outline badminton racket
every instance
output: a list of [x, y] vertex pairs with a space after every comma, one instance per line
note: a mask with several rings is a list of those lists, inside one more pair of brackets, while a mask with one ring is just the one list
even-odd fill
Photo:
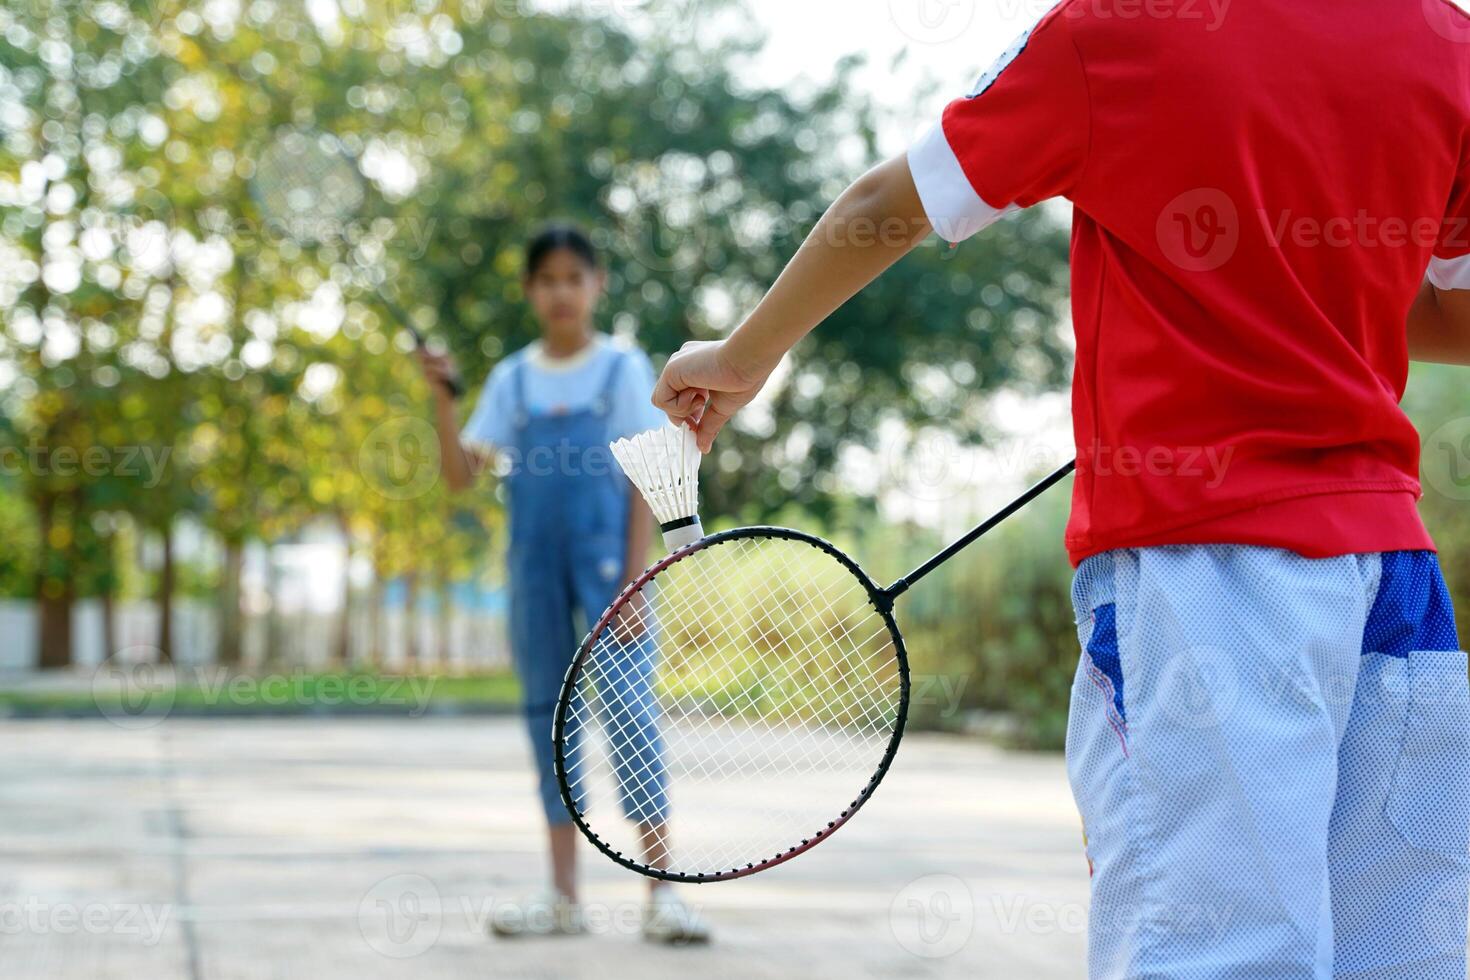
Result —
[[564, 804], [581, 832], [604, 854], [629, 869], [663, 881], [713, 882], [744, 877], [782, 864], [829, 838], [852, 818], [876, 790], [894, 759], [909, 712], [910, 680], [904, 641], [894, 615], [894, 601], [916, 583], [1074, 471], [1071, 461], [933, 557], [886, 588], [878, 586], [853, 559], [822, 538], [782, 527], [747, 527], [706, 536], [671, 553], [627, 587], [595, 624], [574, 655], [553, 718], [555, 770]]
[[[295, 128], [282, 130], [260, 155], [250, 182], [251, 195], [269, 222], [301, 246], [308, 246], [340, 239], [359, 214], [368, 197], [367, 185], [356, 157], [340, 139], [326, 132]], [[405, 310], [391, 299], [382, 285], [373, 285], [373, 292], [384, 311], [409, 333], [417, 348], [425, 349], [426, 339]], [[444, 384], [455, 400], [464, 395], [464, 384], [457, 375], [447, 377]]]

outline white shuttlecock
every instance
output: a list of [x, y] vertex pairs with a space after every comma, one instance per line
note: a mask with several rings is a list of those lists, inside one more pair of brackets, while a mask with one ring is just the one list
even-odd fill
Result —
[[660, 524], [665, 543], [671, 552], [699, 540], [704, 534], [698, 516], [698, 471], [702, 457], [693, 431], [684, 426], [667, 425], [611, 444], [611, 451], [625, 473], [643, 495]]

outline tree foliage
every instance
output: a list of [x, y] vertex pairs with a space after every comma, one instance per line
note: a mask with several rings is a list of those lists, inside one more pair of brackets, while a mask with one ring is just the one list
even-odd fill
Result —
[[[848, 64], [831, 84], [787, 92], [749, 80], [758, 32], [737, 3], [654, 2], [642, 28], [593, 13], [533, 14], [475, 0], [358, 0], [310, 5], [254, 0], [237, 5], [168, 0], [18, 0], [0, 9], [0, 437], [7, 451], [0, 524], [20, 529], [0, 546], [0, 584], [54, 603], [47, 662], [65, 662], [64, 612], [72, 599], [116, 590], [119, 525], [161, 536], [188, 515], [234, 550], [247, 541], [286, 541], [316, 520], [334, 520], [369, 555], [380, 578], [418, 575], [435, 582], [473, 574], [493, 552], [501, 516], [493, 492], [452, 500], [433, 479], [409, 491], [384, 481], [381, 464], [434, 466], [424, 427], [427, 393], [381, 289], [456, 353], [472, 383], [537, 332], [520, 292], [521, 243], [538, 223], [564, 216], [588, 224], [605, 250], [611, 278], [602, 324], [661, 356], [688, 339], [720, 335], [751, 306], [842, 184], [876, 158], [877, 109], [853, 95]], [[726, 442], [706, 481], [710, 515], [749, 518], [794, 505], [819, 516], [844, 497], [835, 478], [847, 446], [871, 445], [884, 421], [938, 426], [983, 441], [985, 394], [1003, 387], [1040, 390], [1060, 383], [1067, 355], [1053, 327], [1064, 289], [1065, 235], [1047, 217], [1030, 214], [957, 251], [926, 245], [797, 350], [767, 412], [753, 412]], [[367, 195], [338, 226], [304, 241], [262, 209], [256, 169], [277, 142], [290, 132], [332, 133], [363, 174]]]

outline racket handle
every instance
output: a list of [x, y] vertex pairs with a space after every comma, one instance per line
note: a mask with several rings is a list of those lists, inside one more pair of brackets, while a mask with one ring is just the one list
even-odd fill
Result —
[[[378, 298], [396, 320], [408, 330], [416, 346], [421, 350], [426, 347], [426, 339], [420, 330], [414, 325], [410, 316], [397, 304], [390, 299], [383, 291], [379, 289]], [[443, 379], [443, 385], [453, 400], [460, 400], [466, 391], [461, 377], [456, 372]]]
[[[457, 372], [453, 372], [443, 379], [442, 384], [453, 400], [457, 401], [463, 397], [465, 390], [462, 379]], [[422, 350], [426, 348], [426, 342], [424, 336], [408, 321], [404, 320], [417, 347]]]

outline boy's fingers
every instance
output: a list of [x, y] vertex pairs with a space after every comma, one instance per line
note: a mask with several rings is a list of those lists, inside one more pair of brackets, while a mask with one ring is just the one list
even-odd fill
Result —
[[706, 395], [701, 389], [693, 388], [688, 388], [679, 393], [676, 400], [676, 410], [680, 416], [686, 418], [695, 413], [696, 406]]
[[684, 388], [676, 362], [672, 358], [658, 377], [651, 400], [655, 406], [672, 417], [678, 413], [677, 400]]
[[712, 401], [707, 403], [696, 429], [697, 442], [702, 453], [707, 453], [711, 450], [714, 440], [733, 415], [720, 410]]

